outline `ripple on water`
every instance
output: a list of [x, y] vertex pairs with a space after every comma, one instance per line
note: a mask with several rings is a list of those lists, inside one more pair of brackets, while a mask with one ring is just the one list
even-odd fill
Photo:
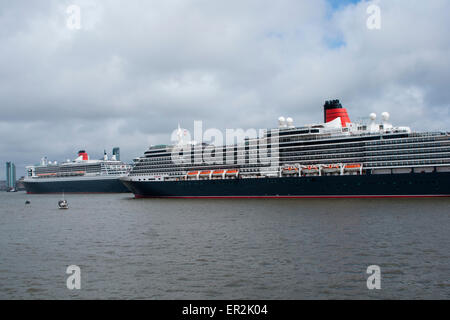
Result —
[[[346, 200], [187, 200], [149, 199], [135, 200], [123, 195], [66, 195], [72, 207], [62, 215], [55, 207], [59, 195], [34, 195], [0, 193], [0, 298], [79, 299], [90, 298], [161, 299], [253, 299], [341, 299], [383, 299], [450, 298], [449, 238], [450, 218], [450, 199]], [[75, 293], [65, 288], [66, 269], [71, 263], [81, 266], [82, 289]], [[382, 290], [371, 292], [366, 288], [366, 268], [373, 264], [379, 265], [382, 273]], [[23, 204], [26, 198], [33, 204], [25, 209]], [[99, 201], [105, 206], [98, 210]]]

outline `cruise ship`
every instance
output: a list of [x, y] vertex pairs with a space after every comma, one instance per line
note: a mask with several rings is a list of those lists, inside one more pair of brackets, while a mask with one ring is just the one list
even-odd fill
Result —
[[122, 182], [134, 193], [136, 198], [147, 197], [214, 198], [347, 198], [408, 197], [450, 197], [450, 132], [415, 132], [405, 126], [394, 126], [389, 122], [390, 115], [386, 112], [381, 113], [381, 122], [377, 121], [377, 114], [371, 113], [367, 121], [351, 122], [349, 115], [338, 99], [324, 102], [324, 122], [302, 126], [294, 126], [291, 118], [279, 117], [278, 127], [264, 130], [259, 136], [245, 139], [242, 143], [214, 146], [204, 143], [186, 142], [180, 138], [182, 134], [178, 128], [178, 144], [152, 146], [140, 157], [134, 160], [134, 166], [127, 176], [121, 178]]
[[120, 161], [120, 152], [119, 148], [113, 148], [113, 154], [109, 160], [105, 150], [103, 159], [90, 159], [88, 154], [84, 150], [80, 150], [76, 159], [60, 163], [56, 161], [48, 161], [46, 157], [42, 158], [39, 165], [26, 166], [26, 174], [23, 183], [27, 193], [115, 193], [130, 192], [121, 182], [119, 178], [126, 175], [131, 169], [131, 165]]

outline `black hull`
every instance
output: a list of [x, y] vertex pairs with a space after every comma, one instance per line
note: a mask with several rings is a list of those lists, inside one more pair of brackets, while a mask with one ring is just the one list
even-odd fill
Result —
[[450, 173], [424, 173], [373, 175], [358, 175], [299, 177], [234, 179], [179, 181], [121, 181], [134, 193], [136, 198], [145, 197], [174, 197], [189, 198], [193, 197], [218, 198], [226, 197], [235, 198], [241, 197], [246, 198], [260, 197], [267, 198], [275, 197], [296, 198], [305, 198], [324, 197], [328, 198], [351, 197], [419, 197], [450, 196]]
[[54, 193], [63, 193], [61, 192], [70, 193], [129, 193], [130, 191], [123, 185], [119, 179], [99, 179], [97, 180], [80, 180], [66, 181], [24, 182], [24, 185], [27, 192], [31, 194]]

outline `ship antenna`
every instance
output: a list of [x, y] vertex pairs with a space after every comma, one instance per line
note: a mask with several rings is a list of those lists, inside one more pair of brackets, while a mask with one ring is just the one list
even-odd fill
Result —
[[182, 131], [180, 127], [180, 123], [178, 123], [177, 135], [178, 145], [181, 145], [182, 143], [183, 136], [182, 135]]

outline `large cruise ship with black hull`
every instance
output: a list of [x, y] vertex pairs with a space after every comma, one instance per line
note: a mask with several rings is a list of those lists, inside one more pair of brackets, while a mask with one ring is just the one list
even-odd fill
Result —
[[241, 143], [219, 146], [182, 140], [182, 129], [178, 129], [178, 144], [152, 146], [140, 157], [136, 159], [132, 170], [120, 180], [138, 197], [224, 198], [335, 198], [420, 197], [450, 197], [450, 136], [448, 132], [414, 132], [408, 127], [395, 127], [389, 121], [389, 115], [386, 111], [381, 114], [382, 122], [378, 124], [376, 114], [371, 113], [368, 122], [352, 123], [346, 110], [337, 99], [324, 104], [324, 123], [295, 127], [291, 118], [280, 117], [278, 128], [264, 130], [261, 136], [247, 138]]
[[126, 175], [131, 170], [131, 165], [125, 163], [120, 160], [120, 153], [118, 148], [114, 148], [112, 157], [109, 160], [105, 151], [103, 159], [91, 160], [88, 155], [84, 150], [80, 150], [76, 159], [72, 161], [68, 160], [62, 163], [54, 161], [48, 161], [45, 157], [41, 159], [41, 164], [26, 167], [27, 174], [23, 182], [27, 193], [33, 194], [50, 193], [120, 193], [131, 192], [120, 182], [119, 178]]

